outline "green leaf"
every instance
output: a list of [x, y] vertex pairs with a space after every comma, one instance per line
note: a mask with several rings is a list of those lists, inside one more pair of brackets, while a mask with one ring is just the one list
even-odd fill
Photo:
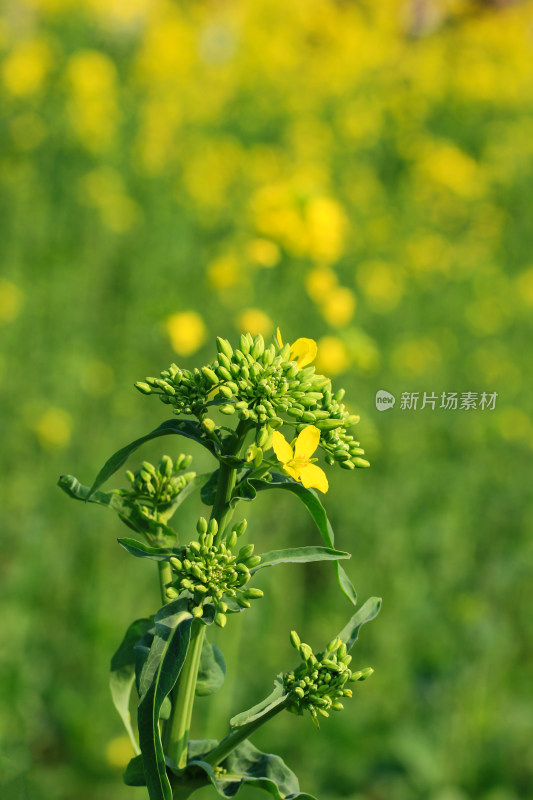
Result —
[[153, 620], [144, 618], [135, 621], [129, 627], [122, 642], [111, 660], [110, 689], [113, 702], [122, 720], [128, 735], [132, 743], [135, 753], [141, 753], [131, 724], [131, 718], [129, 710], [130, 698], [135, 679], [135, 653], [134, 646], [139, 640], [153, 625]]
[[144, 770], [142, 755], [138, 755], [130, 760], [123, 775], [123, 780], [126, 785], [131, 786], [146, 786], [146, 780]]
[[312, 546], [292, 548], [271, 551], [261, 554], [261, 560], [260, 564], [250, 570], [252, 574], [265, 567], [273, 566], [282, 563], [302, 563], [350, 558], [351, 554], [328, 547]]
[[351, 618], [342, 630], [338, 634], [338, 636], [346, 645], [349, 651], [358, 637], [359, 631], [362, 625], [375, 618], [379, 612], [382, 602], [381, 598], [371, 596]]
[[106, 462], [98, 474], [89, 492], [89, 497], [106, 481], [125, 464], [131, 454], [145, 443], [161, 436], [173, 434], [180, 435], [195, 441], [202, 445], [214, 455], [218, 457], [218, 448], [198, 421], [171, 419], [164, 422], [154, 430], [144, 436], [137, 439], [114, 453]]
[[[272, 481], [256, 480], [249, 481], [258, 492], [268, 489], [284, 489], [296, 495], [305, 505], [312, 517], [326, 545], [332, 549], [334, 545], [334, 533], [324, 508], [318, 496], [314, 490], [305, 488], [301, 483], [288, 476], [277, 473], [272, 473]], [[336, 561], [335, 566], [339, 586], [348, 599], [355, 605], [357, 600], [356, 592], [350, 580], [341, 565]]]
[[196, 687], [196, 694], [199, 696], [207, 696], [212, 694], [218, 690], [222, 685], [224, 681], [226, 672], [226, 666], [223, 654], [217, 646], [208, 642], [207, 637], [205, 637], [202, 648], [201, 656]]
[[190, 630], [193, 618], [187, 609], [188, 599], [180, 598], [165, 606], [155, 615], [155, 636], [140, 677], [140, 689], [141, 697], [138, 710], [139, 741], [143, 758], [144, 769], [150, 800], [172, 800], [172, 791], [166, 772], [166, 766], [159, 728], [159, 723], [161, 708], [165, 699], [170, 693], [178, 678], [187, 653], [190, 637]]
[[207, 754], [196, 755], [197, 750], [203, 750], [210, 741], [193, 742], [192, 740], [189, 744], [189, 761], [188, 773], [193, 777], [193, 769], [202, 770], [219, 794], [225, 798], [232, 798], [244, 784], [267, 792], [276, 800], [316, 800], [312, 795], [300, 792], [298, 779], [279, 756], [261, 752], [249, 741], [242, 742], [220, 765], [226, 772], [217, 777], [213, 768], [201, 758]]
[[154, 547], [130, 538], [118, 538], [118, 543], [132, 555], [139, 558], [146, 558], [157, 561], [166, 561], [172, 556], [180, 555], [181, 549], [170, 549]]
[[[176, 535], [174, 530], [162, 522], [153, 520], [145, 516], [135, 504], [120, 490], [105, 492], [97, 491], [91, 494], [89, 487], [83, 485], [72, 475], [63, 475], [58, 482], [58, 486], [72, 498], [85, 502], [89, 502], [109, 508], [117, 512], [121, 520], [134, 531], [142, 533], [156, 539], [162, 540], [170, 544], [175, 541]], [[184, 493], [189, 487], [190, 483], [180, 495]], [[197, 476], [201, 478], [205, 476]]]
[[270, 695], [251, 708], [234, 716], [230, 721], [230, 728], [239, 727], [257, 720], [279, 706], [286, 701], [286, 695], [281, 674], [276, 677], [273, 690]]

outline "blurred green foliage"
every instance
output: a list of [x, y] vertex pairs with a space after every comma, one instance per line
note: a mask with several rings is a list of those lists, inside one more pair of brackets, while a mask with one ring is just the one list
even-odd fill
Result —
[[[6, 0], [0, 17], [1, 195], [0, 356], [3, 526], [0, 780], [6, 800], [124, 800], [145, 795], [121, 785], [120, 771], [129, 754], [107, 691], [108, 661], [130, 620], [154, 611], [158, 603], [157, 577], [117, 546], [118, 522], [98, 508], [73, 506], [54, 486], [59, 474], [70, 471], [88, 484], [109, 453], [164, 420], [165, 408], [130, 387], [175, 359], [188, 366], [213, 356], [215, 334], [234, 338], [242, 328], [270, 335], [279, 323], [287, 340], [309, 335], [319, 341], [318, 367], [347, 388], [373, 468], [354, 474], [331, 470], [327, 506], [340, 546], [355, 554], [348, 568], [362, 599], [376, 593], [385, 598], [381, 616], [361, 636], [357, 660], [377, 669], [343, 712], [316, 731], [310, 722], [285, 715], [255, 737], [258, 747], [277, 750], [322, 800], [516, 800], [533, 796], [531, 665], [531, 452], [533, 447], [531, 366], [533, 115], [532, 3], [275, 1], [179, 2], [163, 0]], [[223, 735], [228, 717], [264, 695], [277, 671], [294, 666], [285, 630], [294, 628], [319, 649], [347, 617], [329, 569], [309, 565], [261, 578], [271, 600], [229, 625], [220, 640], [229, 664], [228, 689], [217, 709], [198, 716], [198, 735]], [[314, 534], [310, 518], [287, 497], [272, 505], [262, 496], [254, 506], [249, 528], [265, 546], [311, 543]], [[499, 392], [495, 410], [399, 409], [403, 392]], [[380, 414], [373, 399], [380, 388], [396, 394], [395, 409]], [[235, 663], [248, 665], [248, 682], [235, 683]], [[184, 528], [198, 516], [192, 500], [184, 506]], [[192, 448], [197, 471], [209, 468], [208, 457]], [[142, 457], [159, 456], [155, 444]]]

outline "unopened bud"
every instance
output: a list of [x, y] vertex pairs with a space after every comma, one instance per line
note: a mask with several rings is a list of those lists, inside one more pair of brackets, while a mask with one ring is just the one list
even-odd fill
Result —
[[299, 637], [296, 631], [292, 630], [290, 634], [290, 641], [292, 645], [295, 649], [299, 649], [301, 642]]
[[224, 339], [221, 337], [217, 337], [216, 342], [217, 351], [225, 355], [230, 360], [233, 354], [233, 350], [228, 340]]
[[248, 520], [244, 519], [236, 525], [234, 529], [237, 535], [237, 537], [240, 537], [246, 531], [247, 525], [247, 521]]
[[215, 431], [217, 427], [215, 421], [211, 418], [207, 417], [202, 420], [202, 427], [207, 431], [211, 433]]
[[152, 393], [152, 389], [147, 383], [143, 382], [136, 382], [134, 385], [136, 389], [137, 389], [142, 393], [146, 395], [148, 395]]
[[366, 468], [370, 466], [370, 464], [367, 460], [360, 458], [353, 458], [352, 461], [355, 467], [362, 468]]
[[244, 596], [248, 599], [258, 599], [263, 597], [264, 593], [261, 589], [257, 588], [250, 588], [245, 591]]
[[249, 569], [251, 569], [257, 566], [261, 563], [261, 557], [258, 555], [256, 555], [251, 557], [246, 560], [246, 564]]
[[226, 616], [223, 612], [218, 612], [215, 616], [214, 621], [219, 627], [224, 628], [226, 624], [227, 620]]
[[180, 571], [184, 568], [180, 560], [174, 557], [171, 557], [170, 560], [171, 565], [177, 570]]
[[196, 526], [198, 534], [202, 535], [206, 533], [207, 531], [207, 521], [204, 517], [200, 517], [198, 521]]
[[204, 366], [201, 371], [204, 376], [212, 385], [217, 385], [220, 381], [220, 379], [212, 369], [206, 366]]
[[228, 546], [230, 549], [234, 547], [236, 547], [235, 546], [237, 542], [237, 535], [234, 529], [231, 534], [227, 541]]
[[213, 535], [213, 536], [217, 534], [218, 530], [218, 524], [217, 520], [213, 518], [209, 521], [207, 529], [207, 533]]
[[220, 412], [226, 415], [231, 415], [235, 413], [235, 409], [234, 405], [230, 404], [225, 404], [219, 408]]

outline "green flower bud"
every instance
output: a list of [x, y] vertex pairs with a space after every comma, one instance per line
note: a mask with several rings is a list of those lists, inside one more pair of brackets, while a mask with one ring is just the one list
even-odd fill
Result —
[[302, 421], [306, 422], [307, 423], [314, 423], [316, 422], [316, 418], [314, 414], [313, 413], [309, 411], [304, 411], [301, 417]]
[[302, 658], [306, 661], [310, 660], [313, 656], [313, 653], [311, 648], [308, 644], [304, 643], [301, 643], [299, 649], [300, 654]]
[[305, 693], [303, 689], [299, 687], [294, 688], [294, 692], [299, 698], [303, 698], [305, 695]]
[[324, 420], [320, 420], [316, 422], [316, 426], [322, 431], [330, 431], [344, 426], [343, 420], [331, 419], [326, 419]]
[[250, 602], [241, 595], [236, 596], [236, 601], [239, 606], [243, 608], [250, 608]]
[[355, 467], [362, 468], [366, 468], [370, 466], [370, 464], [367, 460], [359, 458], [353, 458], [353, 463]]
[[[300, 409], [294, 406], [293, 406], [286, 411], [288, 415], [293, 417], [298, 418], [302, 417], [303, 411]], [[317, 425], [318, 428], [321, 425]]]
[[217, 369], [218, 374], [221, 378], [226, 380], [231, 381], [232, 377], [230, 370], [226, 368], [223, 366], [219, 365]]
[[235, 547], [235, 546], [237, 542], [237, 535], [235, 531], [234, 529], [228, 539], [228, 547], [231, 548]]
[[216, 374], [210, 367], [204, 366], [201, 370], [205, 378], [213, 385], [219, 384], [220, 380]]
[[213, 536], [217, 535], [218, 529], [218, 524], [217, 520], [213, 518], [209, 522], [207, 529], [207, 533]]
[[260, 466], [263, 461], [263, 450], [259, 448], [257, 448], [255, 456], [253, 460], [254, 464], [256, 468]]
[[244, 596], [248, 599], [258, 599], [263, 597], [264, 596], [264, 592], [260, 589], [256, 588], [249, 588], [244, 592]]
[[227, 618], [225, 614], [221, 612], [217, 612], [214, 618], [214, 621], [219, 627], [224, 628], [226, 624], [227, 620]]
[[198, 534], [201, 535], [205, 534], [207, 531], [207, 521], [204, 517], [200, 517], [198, 521], [196, 526]]
[[243, 561], [248, 558], [253, 554], [255, 547], [256, 546], [252, 543], [244, 546], [239, 550], [237, 557], [238, 560]]
[[179, 595], [179, 591], [178, 591], [173, 587], [168, 587], [165, 591], [166, 597], [171, 600], [177, 598]]
[[251, 569], [257, 566], [261, 563], [261, 557], [258, 555], [247, 559], [246, 564], [249, 569]]
[[196, 618], [198, 618], [202, 616], [203, 612], [203, 606], [199, 605], [192, 608], [191, 612], [192, 616]]
[[231, 359], [233, 355], [233, 350], [228, 340], [224, 339], [221, 337], [217, 337], [216, 341], [216, 345], [218, 353], [225, 355], [229, 359]]
[[256, 359], [263, 354], [264, 350], [264, 341], [262, 335], [258, 334], [255, 339], [253, 346], [251, 350], [251, 354], [254, 359]]
[[296, 631], [292, 630], [290, 634], [290, 641], [293, 647], [298, 650], [301, 644], [300, 638], [299, 637]]
[[226, 384], [227, 385], [221, 385], [219, 388], [219, 393], [224, 397], [227, 399], [231, 399], [234, 395], [234, 393], [230, 387]]
[[135, 478], [134, 473], [130, 470], [129, 470], [125, 473], [127, 478], [132, 484], [135, 480]]
[[142, 393], [146, 395], [148, 395], [152, 393], [152, 389], [148, 383], [144, 382], [136, 382], [134, 385], [136, 389], [137, 389]]
[[345, 461], [340, 461], [339, 464], [342, 469], [348, 470], [352, 470], [355, 468], [355, 464], [350, 460], [343, 460]]
[[197, 553], [199, 553], [201, 548], [200, 543], [194, 540], [189, 543], [189, 548], [196, 552]]
[[231, 415], [235, 413], [235, 409], [234, 405], [230, 404], [226, 404], [222, 406], [219, 408], [220, 412], [226, 415]]
[[216, 430], [217, 426], [215, 422], [212, 418], [208, 417], [205, 417], [202, 421], [202, 426], [207, 432], [212, 433]]
[[350, 415], [344, 419], [344, 425], [346, 428], [351, 427], [359, 423], [360, 419], [360, 415]]
[[182, 564], [180, 560], [174, 557], [170, 557], [170, 562], [171, 564], [176, 570], [181, 571], [183, 568]]
[[247, 526], [247, 521], [248, 520], [244, 519], [242, 521], [237, 524], [234, 528], [235, 533], [236, 531], [237, 537], [239, 537], [245, 533]]

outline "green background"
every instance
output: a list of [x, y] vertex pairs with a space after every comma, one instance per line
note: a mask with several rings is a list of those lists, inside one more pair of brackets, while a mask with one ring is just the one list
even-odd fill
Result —
[[[353, 664], [376, 668], [345, 708], [316, 731], [308, 718], [279, 717], [255, 736], [257, 746], [279, 753], [320, 800], [516, 800], [533, 796], [531, 665], [531, 453], [531, 323], [533, 280], [530, 189], [533, 176], [532, 3], [283, 2], [276, 0], [217, 2], [7, 0], [0, 16], [1, 190], [0, 334], [2, 515], [0, 694], [0, 782], [7, 800], [142, 799], [144, 790], [122, 787], [120, 773], [130, 754], [106, 688], [109, 659], [130, 620], [153, 612], [158, 604], [157, 579], [149, 564], [130, 558], [116, 543], [123, 526], [102, 509], [74, 504], [54, 486], [60, 473], [71, 473], [88, 484], [109, 454], [167, 418], [165, 406], [134, 391], [133, 383], [176, 362], [189, 367], [212, 360], [216, 334], [234, 339], [249, 326], [270, 336], [279, 324], [286, 341], [312, 336], [319, 342], [318, 368], [347, 389], [348, 406], [361, 416], [360, 437], [372, 467], [355, 473], [328, 468], [331, 489], [324, 499], [340, 546], [354, 554], [347, 568], [361, 598], [383, 596], [383, 612], [361, 632]], [[268, 597], [230, 623], [219, 639], [228, 661], [227, 689], [212, 708], [200, 699], [195, 735], [222, 736], [228, 717], [267, 694], [276, 673], [295, 665], [287, 634], [292, 627], [319, 650], [351, 613], [327, 565], [278, 567], [260, 578]], [[319, 542], [309, 517], [294, 499], [262, 497], [245, 510], [257, 549]], [[495, 409], [440, 409], [441, 393], [498, 392]], [[436, 393], [437, 408], [400, 409], [402, 392]], [[374, 404], [379, 388], [396, 395], [396, 407], [382, 414]], [[186, 536], [200, 512], [188, 499], [180, 525]], [[210, 467], [209, 457], [191, 447], [198, 473]], [[159, 457], [158, 443], [150, 445], [142, 457]], [[173, 456], [181, 443], [170, 439], [163, 444]]]

